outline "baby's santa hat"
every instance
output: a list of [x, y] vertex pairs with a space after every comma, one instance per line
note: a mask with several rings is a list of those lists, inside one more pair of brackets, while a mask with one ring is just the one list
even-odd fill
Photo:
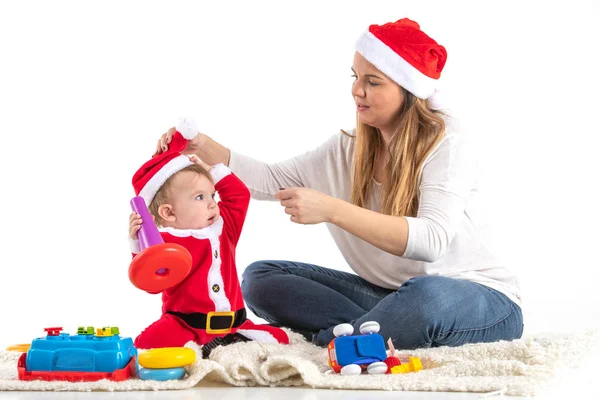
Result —
[[438, 94], [439, 86], [439, 79], [446, 62], [447, 56], [447, 50], [421, 30], [418, 23], [407, 18], [381, 25], [372, 25], [359, 38], [356, 44], [356, 51], [388, 77], [417, 97], [423, 99], [429, 99], [433, 108], [440, 108], [435, 103], [442, 100]]
[[143, 198], [148, 207], [158, 191], [166, 181], [170, 177], [193, 163], [188, 156], [180, 153], [186, 148], [188, 141], [196, 137], [198, 133], [198, 129], [194, 120], [189, 118], [180, 118], [176, 128], [176, 132], [173, 136], [168, 150], [160, 154], [154, 156], [139, 168], [132, 178], [132, 182], [136, 195]]

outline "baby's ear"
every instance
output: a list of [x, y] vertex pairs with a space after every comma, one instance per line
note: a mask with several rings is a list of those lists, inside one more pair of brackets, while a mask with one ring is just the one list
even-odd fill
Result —
[[173, 207], [169, 204], [166, 204], [166, 203], [159, 206], [158, 211], [159, 216], [165, 221], [169, 221], [171, 222], [175, 220], [175, 216], [173, 212]]

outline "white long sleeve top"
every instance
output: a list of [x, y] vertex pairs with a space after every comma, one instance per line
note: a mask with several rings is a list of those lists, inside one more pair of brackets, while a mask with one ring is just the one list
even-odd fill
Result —
[[[441, 276], [464, 279], [482, 284], [502, 292], [517, 304], [521, 304], [519, 284], [516, 278], [491, 252], [479, 231], [476, 210], [472, 210], [478, 190], [476, 176], [476, 158], [469, 143], [458, 130], [457, 124], [448, 119], [445, 134], [442, 140], [428, 156], [422, 168], [418, 195], [419, 205], [416, 217], [406, 217], [408, 224], [408, 240], [405, 252], [401, 257], [382, 250], [332, 224], [327, 224], [328, 229], [344, 258], [355, 273], [373, 284], [390, 289], [397, 289], [408, 279], [418, 276]], [[355, 139], [340, 132], [313, 150], [282, 162], [267, 164], [231, 150], [230, 168], [249, 187], [253, 199], [272, 200], [281, 187], [308, 187], [346, 201], [350, 201], [352, 171]], [[373, 181], [374, 188], [369, 206], [373, 211], [380, 211], [381, 201], [378, 182]]]

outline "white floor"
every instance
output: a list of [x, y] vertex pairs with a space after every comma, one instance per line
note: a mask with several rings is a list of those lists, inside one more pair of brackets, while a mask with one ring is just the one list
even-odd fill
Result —
[[[479, 395], [464, 393], [441, 393], [407, 392], [359, 391], [325, 390], [306, 388], [239, 388], [211, 385], [180, 391], [142, 392], [115, 392], [111, 393], [103, 392], [84, 393], [74, 392], [67, 393], [63, 392], [0, 392], [0, 400], [44, 400], [55, 399], [130, 400], [164, 399], [191, 400], [232, 400], [245, 399], [268, 400], [282, 399], [289, 400], [312, 400], [321, 399], [344, 400], [375, 399], [438, 400], [444, 399], [455, 400], [472, 400], [480, 397]], [[505, 399], [505, 396], [496, 396], [492, 399]], [[514, 396], [509, 399], [516, 399]]]
[[[154, 392], [149, 391], [113, 392], [0, 392], [0, 400], [51, 400], [56, 399], [109, 400], [156, 400], [160, 399], [187, 400], [230, 400], [245, 399], [268, 400], [314, 400], [321, 399], [344, 400], [380, 399], [409, 400], [471, 400], [486, 398], [494, 400], [521, 399], [525, 397], [518, 397], [499, 395], [489, 396], [479, 393], [416, 392], [384, 391], [362, 391], [315, 389], [308, 387], [268, 388], [262, 387], [255, 388], [235, 387], [224, 384], [205, 381], [198, 386], [187, 390], [162, 391]], [[556, 379], [564, 378], [564, 382], [553, 387], [551, 391], [531, 398], [535, 400], [557, 400], [574, 399], [595, 400], [600, 399], [600, 368], [597, 360], [588, 359], [580, 368], [569, 369], [568, 374], [562, 374]]]
[[[327, 390], [307, 388], [244, 388], [212, 383], [208, 383], [188, 390], [149, 392], [38, 392], [0, 392], [0, 400], [48, 400], [52, 399], [113, 400], [161, 400], [165, 399], [188, 400], [230, 400], [245, 399], [268, 400], [315, 400], [320, 399], [343, 400], [382, 399], [423, 400], [472, 400], [482, 398], [487, 398], [495, 400], [520, 399], [525, 397], [499, 396], [487, 396], [475, 393], [409, 392]], [[561, 399], [600, 399], [600, 392], [593, 386], [594, 376], [581, 384], [558, 388], [551, 393], [533, 397], [534, 400]], [[596, 375], [597, 371], [589, 371]]]

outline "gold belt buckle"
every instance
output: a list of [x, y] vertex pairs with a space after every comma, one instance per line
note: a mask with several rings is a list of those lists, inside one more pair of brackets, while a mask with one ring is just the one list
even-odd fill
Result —
[[[212, 311], [207, 314], [206, 332], [210, 334], [218, 334], [229, 333], [231, 330], [235, 320], [235, 312], [231, 311], [223, 311], [219, 312], [215, 311], [215, 312]], [[210, 329], [211, 323], [211, 318], [214, 316], [231, 316], [231, 323], [228, 328], [218, 329]]]

